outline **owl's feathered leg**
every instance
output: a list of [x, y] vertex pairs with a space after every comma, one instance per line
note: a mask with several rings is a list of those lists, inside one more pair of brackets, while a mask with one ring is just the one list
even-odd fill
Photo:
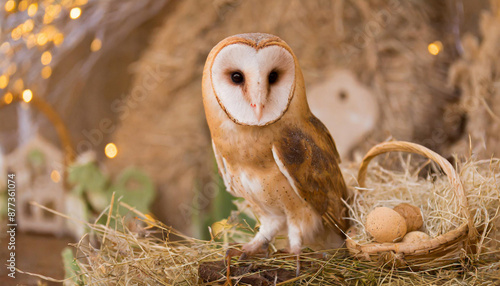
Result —
[[284, 226], [285, 222], [285, 217], [277, 216], [261, 216], [260, 219], [261, 225], [259, 231], [251, 241], [242, 247], [243, 253], [240, 259], [244, 259], [248, 256], [263, 252], [268, 254], [268, 246], [271, 241]]
[[226, 284], [231, 286], [230, 273], [230, 266], [232, 257], [240, 255], [240, 260], [246, 259], [249, 256], [259, 253], [265, 252], [267, 257], [269, 253], [269, 243], [284, 226], [285, 222], [286, 221], [284, 217], [260, 217], [261, 225], [259, 231], [253, 239], [248, 243], [243, 245], [242, 251], [232, 248], [227, 250], [225, 259], [227, 268], [226, 277], [227, 277]]
[[302, 232], [299, 227], [293, 224], [289, 224], [288, 229], [288, 235], [290, 247], [290, 253], [292, 253], [296, 255], [297, 266], [296, 267], [296, 276], [299, 276], [301, 267], [300, 264], [300, 255], [302, 251], [302, 245], [303, 241], [302, 236]]

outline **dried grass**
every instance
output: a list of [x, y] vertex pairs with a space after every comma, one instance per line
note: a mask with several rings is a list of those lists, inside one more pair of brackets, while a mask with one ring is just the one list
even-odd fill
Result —
[[[498, 245], [500, 234], [498, 230], [500, 203], [500, 160], [496, 159], [479, 161], [471, 159], [457, 166], [465, 188], [476, 227], [483, 230], [479, 241], [481, 252], [476, 255], [463, 255], [459, 258], [450, 260], [443, 266], [435, 266], [430, 262], [422, 269], [398, 268], [389, 263], [382, 265], [375, 262], [364, 262], [351, 258], [342, 250], [327, 250], [325, 259], [317, 259], [314, 252], [306, 251], [302, 258], [304, 267], [299, 277], [285, 281], [281, 274], [295, 271], [295, 261], [283, 254], [276, 254], [268, 258], [257, 258], [244, 262], [233, 261], [234, 266], [253, 270], [234, 278], [233, 282], [241, 282], [254, 275], [275, 275], [275, 280], [268, 283], [286, 284], [294, 281], [314, 285], [458, 285], [489, 285], [500, 282], [500, 252]], [[132, 223], [124, 218], [112, 216], [120, 222], [115, 228], [96, 224], [89, 225], [91, 232], [75, 245], [77, 250], [78, 280], [87, 285], [117, 285], [128, 284], [151, 285], [197, 285], [203, 283], [199, 276], [199, 268], [202, 264], [221, 262], [228, 247], [239, 247], [230, 243], [248, 241], [253, 235], [254, 230], [244, 222], [232, 217], [222, 231], [218, 231], [216, 238], [211, 241], [205, 241], [185, 236], [120, 202], [120, 207], [128, 207], [137, 218]], [[362, 192], [355, 190], [357, 196], [350, 214], [359, 231], [358, 242], [370, 242], [369, 238], [362, 225], [368, 212], [375, 206], [394, 206], [401, 202], [408, 202], [421, 207], [425, 220], [425, 231], [433, 237], [457, 227], [461, 221], [457, 216], [458, 207], [453, 201], [454, 195], [445, 177], [435, 174], [423, 179], [417, 173], [425, 166], [410, 163], [410, 156], [398, 156], [403, 172], [391, 171], [375, 163], [368, 173], [368, 185], [373, 187]], [[219, 273], [212, 273], [213, 281], [209, 284], [219, 284], [225, 281], [224, 267]], [[355, 168], [344, 168], [344, 175], [349, 179], [356, 173]], [[279, 244], [283, 238], [278, 238], [274, 245]]]

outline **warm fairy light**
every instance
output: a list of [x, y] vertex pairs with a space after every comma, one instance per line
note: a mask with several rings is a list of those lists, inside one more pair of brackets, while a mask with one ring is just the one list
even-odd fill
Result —
[[57, 183], [61, 180], [61, 176], [59, 172], [57, 170], [53, 170], [50, 175], [52, 181], [56, 183]]
[[10, 64], [7, 70], [7, 72], [9, 75], [13, 75], [17, 70], [17, 67], [15, 63], [11, 63], [13, 64]]
[[26, 0], [21, 0], [23, 1], [19, 2], [18, 6], [18, 10], [21, 11], [23, 11], [27, 9], [28, 7], [28, 1]]
[[430, 54], [435, 55], [439, 54], [443, 47], [441, 42], [440, 41], [436, 41], [434, 42], [429, 44], [428, 46], [428, 50]]
[[22, 35], [22, 31], [21, 27], [17, 27], [13, 29], [11, 33], [11, 36], [14, 41], [16, 41], [20, 39]]
[[54, 45], [58, 46], [62, 44], [64, 40], [64, 35], [61, 33], [56, 33], [58, 34], [54, 35], [53, 40]]
[[29, 89], [25, 89], [27, 90], [24, 90], [22, 94], [22, 98], [24, 102], [28, 103], [32, 100], [33, 96], [32, 91]]
[[19, 92], [24, 89], [24, 83], [22, 79], [20, 78], [16, 80], [13, 85], [13, 89], [15, 92]]
[[52, 60], [52, 56], [50, 52], [48, 51], [46, 51], [42, 54], [41, 59], [41, 63], [44, 65], [49, 65]]
[[7, 75], [3, 75], [1, 76], [0, 77], [0, 89], [5, 89], [3, 88], [7, 87], [9, 81], [9, 77]]
[[428, 49], [429, 53], [433, 54], [431, 55], [436, 55], [440, 52], [439, 48], [436, 44], [432, 43], [428, 45]]
[[47, 34], [43, 33], [39, 33], [37, 36], [36, 41], [39, 46], [43, 46], [47, 43], [48, 39]]
[[47, 13], [45, 15], [44, 13], [43, 23], [45, 24], [49, 24], [53, 22], [54, 18], [54, 17]]
[[44, 24], [48, 24], [52, 23], [54, 19], [58, 17], [61, 11], [61, 5], [48, 5], [47, 7], [46, 5], [45, 12], [43, 22]]
[[50, 66], [45, 66], [41, 71], [41, 75], [43, 79], [47, 79], [51, 76], [52, 72], [52, 70]]
[[1, 44], [0, 47], [0, 52], [5, 53], [7, 53], [10, 48], [10, 44], [7, 42], [5, 42]]
[[96, 38], [92, 41], [90, 48], [91, 51], [94, 52], [95, 52], [101, 49], [102, 45], [102, 43], [100, 39]]
[[29, 49], [33, 48], [36, 45], [37, 41], [37, 37], [33, 34], [29, 34], [26, 40], [26, 47]]
[[80, 17], [82, 11], [81, 10], [79, 7], [75, 7], [70, 10], [70, 18], [72, 19], [76, 19]]
[[111, 159], [116, 157], [118, 152], [117, 147], [114, 143], [108, 143], [105, 147], [105, 155], [109, 158]]
[[6, 104], [8, 104], [12, 103], [13, 99], [13, 97], [12, 93], [8, 92], [4, 95], [4, 100]]
[[27, 12], [30, 17], [36, 16], [35, 15], [38, 10], [38, 5], [37, 3], [33, 3], [28, 6], [28, 12]]
[[32, 31], [34, 27], [34, 23], [32, 19], [28, 19], [22, 26], [22, 29], [23, 33], [27, 33]]
[[4, 7], [7, 12], [12, 12], [15, 8], [15, 1], [13, 0], [8, 0], [5, 4], [5, 6]]
[[60, 31], [54, 26], [52, 25], [46, 25], [39, 31], [42, 33], [46, 34], [49, 41], [53, 40], [54, 36]]

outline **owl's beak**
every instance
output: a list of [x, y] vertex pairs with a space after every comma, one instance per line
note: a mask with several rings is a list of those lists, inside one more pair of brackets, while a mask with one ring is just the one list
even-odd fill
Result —
[[257, 120], [258, 120], [259, 122], [262, 117], [263, 104], [256, 104], [254, 109]]
[[262, 117], [263, 113], [264, 104], [266, 103], [267, 93], [267, 87], [265, 84], [261, 84], [261, 82], [257, 82], [257, 91], [256, 95], [255, 102], [253, 105], [255, 115], [258, 121], [260, 121]]

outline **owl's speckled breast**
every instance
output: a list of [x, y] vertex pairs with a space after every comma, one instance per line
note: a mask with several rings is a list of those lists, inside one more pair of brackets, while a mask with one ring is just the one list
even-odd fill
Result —
[[218, 146], [218, 149], [222, 156], [235, 168], [253, 166], [259, 168], [268, 168], [275, 164], [272, 153], [272, 145], [275, 139], [275, 135], [270, 128], [263, 127], [258, 129], [244, 126], [238, 126], [231, 122], [228, 124], [233, 124], [236, 126], [229, 130], [220, 129], [219, 136], [213, 136], [215, 144]]

